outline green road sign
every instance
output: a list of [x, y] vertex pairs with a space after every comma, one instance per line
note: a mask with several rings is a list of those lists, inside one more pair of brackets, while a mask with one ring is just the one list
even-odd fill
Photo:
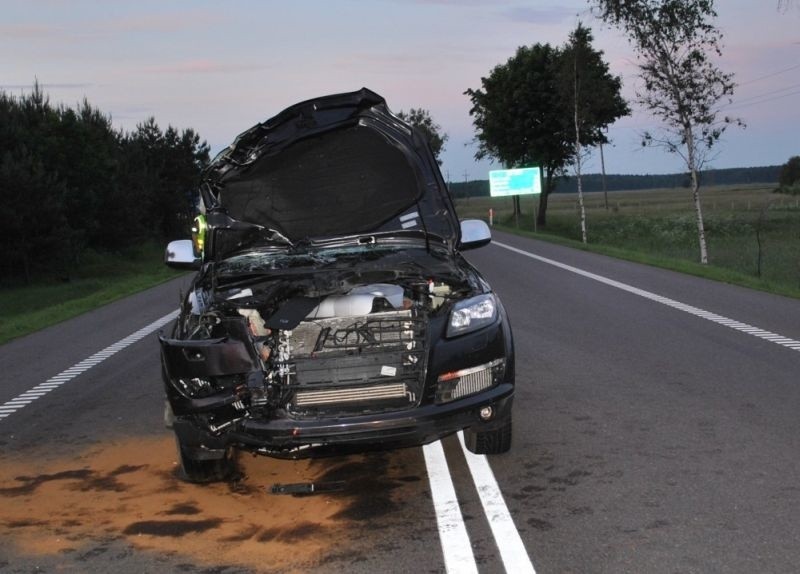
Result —
[[541, 194], [541, 180], [539, 167], [531, 167], [529, 168], [521, 168], [501, 170], [493, 170], [489, 171], [490, 193], [491, 197], [520, 195], [529, 194]]

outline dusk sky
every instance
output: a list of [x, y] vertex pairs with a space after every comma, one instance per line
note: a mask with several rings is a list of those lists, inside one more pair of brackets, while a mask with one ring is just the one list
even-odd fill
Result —
[[[441, 169], [454, 180], [486, 178], [489, 162], [474, 162], [473, 130], [466, 88], [480, 88], [480, 78], [513, 55], [518, 46], [540, 42], [562, 45], [579, 19], [595, 31], [595, 47], [604, 51], [613, 73], [623, 77], [625, 97], [632, 97], [637, 80], [634, 54], [621, 34], [593, 19], [585, 1], [461, 0], [350, 0], [183, 2], [2, 1], [0, 23], [0, 89], [17, 95], [28, 91], [36, 77], [54, 102], [74, 105], [84, 97], [111, 116], [115, 125], [127, 129], [153, 115], [161, 126], [192, 127], [210, 144], [213, 153], [228, 145], [237, 134], [295, 102], [321, 95], [368, 87], [384, 96], [392, 110], [426, 107], [449, 136]], [[718, 0], [719, 25], [725, 36], [720, 68], [734, 74], [739, 87], [726, 112], [744, 119], [747, 129], [730, 128], [718, 147], [712, 168], [781, 164], [800, 150], [800, 7], [781, 13], [775, 0]], [[683, 170], [679, 159], [660, 150], [641, 150], [639, 132], [658, 126], [646, 110], [635, 109], [634, 114], [617, 122], [608, 133], [614, 145], [605, 152], [608, 173], [665, 173]], [[599, 171], [599, 157], [595, 153], [584, 171]]]

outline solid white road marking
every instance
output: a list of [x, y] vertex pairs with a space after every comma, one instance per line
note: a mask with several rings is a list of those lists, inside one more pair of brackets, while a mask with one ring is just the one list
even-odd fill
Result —
[[517, 248], [500, 242], [493, 241], [492, 244], [536, 260], [628, 292], [690, 314], [782, 346], [791, 349], [800, 351], [800, 341], [785, 337], [739, 321], [732, 319], [644, 290], [550, 259]]
[[506, 505], [501, 491], [486, 456], [474, 454], [467, 449], [464, 441], [463, 432], [459, 432], [458, 437], [485, 514], [487, 518], [500, 553], [506, 572], [516, 574], [535, 574], [534, 567]]
[[177, 310], [166, 315], [119, 341], [53, 377], [20, 395], [0, 405], [0, 421], [18, 411], [32, 402], [103, 361], [119, 351], [140, 340], [173, 320], [178, 314]]
[[432, 497], [446, 570], [450, 574], [474, 573], [478, 572], [471, 545], [457, 498], [443, 449], [440, 440], [422, 447], [428, 474]]

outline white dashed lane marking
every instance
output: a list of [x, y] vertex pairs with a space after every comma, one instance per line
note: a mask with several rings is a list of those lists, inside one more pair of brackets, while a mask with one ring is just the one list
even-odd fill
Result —
[[0, 421], [18, 411], [43, 396], [112, 356], [116, 353], [138, 341], [170, 322], [178, 315], [178, 311], [173, 311], [108, 347], [98, 352], [24, 393], [0, 405]]

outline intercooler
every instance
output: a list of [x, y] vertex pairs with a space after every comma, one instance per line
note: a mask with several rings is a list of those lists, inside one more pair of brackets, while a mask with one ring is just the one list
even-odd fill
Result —
[[350, 407], [359, 412], [364, 407], [389, 410], [407, 408], [415, 405], [421, 393], [425, 370], [426, 352], [426, 334], [425, 321], [409, 310], [376, 313], [355, 317], [341, 317], [303, 322], [288, 334], [290, 385], [293, 391], [292, 407], [298, 415], [307, 412], [316, 413], [327, 408], [340, 412]]

